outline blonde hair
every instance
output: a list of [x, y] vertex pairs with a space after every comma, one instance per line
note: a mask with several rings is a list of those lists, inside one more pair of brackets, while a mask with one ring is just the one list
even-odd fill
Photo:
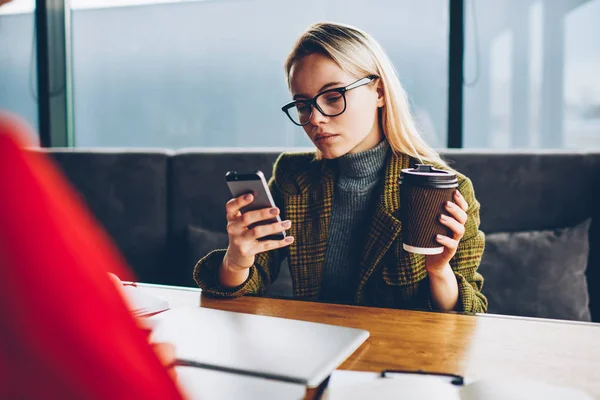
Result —
[[[367, 33], [357, 28], [347, 25], [328, 22], [321, 22], [309, 26], [296, 42], [285, 63], [286, 74], [289, 88], [291, 87], [290, 74], [293, 67], [305, 56], [316, 53], [322, 54], [332, 59], [347, 73], [360, 78], [370, 75], [376, 75], [381, 79], [384, 92], [384, 105], [380, 111], [380, 121], [383, 132], [394, 152], [407, 154], [424, 162], [431, 162], [446, 165], [438, 153], [425, 142], [419, 134], [411, 113], [407, 95], [399, 80], [396, 70], [378, 42]], [[317, 158], [322, 156], [317, 149]]]

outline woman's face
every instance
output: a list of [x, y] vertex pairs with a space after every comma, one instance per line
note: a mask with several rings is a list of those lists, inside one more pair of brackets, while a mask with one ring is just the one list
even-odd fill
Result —
[[[355, 88], [346, 92], [346, 110], [340, 115], [333, 117], [326, 117], [314, 107], [308, 124], [303, 127], [308, 136], [322, 154], [324, 158], [333, 159], [349, 153], [357, 153], [373, 147], [379, 143], [383, 138], [378, 119], [378, 108], [384, 105], [383, 92], [379, 79], [373, 83]], [[330, 58], [321, 54], [312, 54], [302, 58], [292, 69], [290, 75], [291, 90], [295, 100], [312, 98], [325, 90], [344, 87], [364, 77], [358, 77], [347, 74]]]

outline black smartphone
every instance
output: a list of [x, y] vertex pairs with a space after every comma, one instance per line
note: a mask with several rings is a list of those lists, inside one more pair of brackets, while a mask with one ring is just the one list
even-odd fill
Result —
[[[242, 213], [249, 211], [276, 207], [266, 181], [264, 174], [260, 171], [242, 173], [235, 171], [230, 171], [225, 174], [226, 182], [233, 198], [235, 198], [251, 192], [254, 196], [253, 202], [241, 209]], [[280, 233], [266, 236], [258, 239], [262, 241], [267, 240], [283, 240], [286, 236], [285, 230]], [[249, 226], [250, 229], [258, 225], [266, 225], [282, 221], [279, 215], [276, 217], [258, 222]]]

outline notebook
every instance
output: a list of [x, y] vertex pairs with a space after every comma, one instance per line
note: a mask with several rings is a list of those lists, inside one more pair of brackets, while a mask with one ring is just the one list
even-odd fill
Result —
[[132, 282], [122, 282], [119, 277], [111, 273], [108, 273], [110, 279], [114, 282], [116, 287], [122, 295], [130, 312], [137, 317], [147, 317], [169, 309], [169, 305], [167, 301], [142, 291]]
[[151, 317], [157, 322], [150, 341], [166, 341], [174, 344], [179, 365], [187, 365], [247, 376], [300, 384], [310, 387], [316, 387], [369, 337], [369, 333], [364, 330], [296, 320], [194, 307], [181, 307], [172, 309]]
[[133, 315], [141, 317], [150, 316], [169, 309], [169, 305], [168, 302], [152, 295], [144, 292], [133, 286], [123, 286], [122, 291], [125, 297], [128, 307]]
[[509, 377], [490, 379], [481, 379], [462, 386], [456, 386], [449, 383], [447, 379], [435, 376], [427, 375], [398, 374], [393, 378], [380, 378], [376, 374], [368, 372], [344, 371], [335, 371], [329, 382], [329, 386], [323, 396], [323, 400], [348, 400], [370, 398], [381, 400], [391, 399], [416, 400], [426, 399], [431, 400], [531, 400], [535, 399], [546, 400], [593, 400], [592, 396], [578, 389], [563, 386], [553, 385], [517, 377]]

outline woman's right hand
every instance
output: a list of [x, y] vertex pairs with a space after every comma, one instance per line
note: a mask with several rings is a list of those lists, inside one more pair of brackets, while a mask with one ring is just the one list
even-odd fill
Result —
[[275, 218], [281, 212], [277, 207], [245, 212], [243, 215], [240, 210], [252, 202], [254, 197], [251, 193], [229, 200], [226, 205], [227, 230], [229, 238], [229, 246], [223, 262], [223, 267], [232, 272], [248, 270], [254, 263], [256, 254], [290, 245], [295, 238], [287, 236], [282, 240], [268, 240], [260, 241], [256, 239], [269, 235], [276, 234], [289, 229], [291, 225], [290, 221], [275, 222], [270, 224], [250, 226], [258, 222]]

